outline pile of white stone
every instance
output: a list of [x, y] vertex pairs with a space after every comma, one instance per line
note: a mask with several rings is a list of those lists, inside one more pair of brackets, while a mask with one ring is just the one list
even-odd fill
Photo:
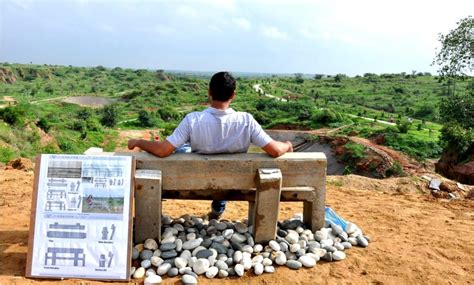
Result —
[[214, 220], [206, 221], [200, 218], [186, 215], [174, 220], [164, 215], [162, 221], [163, 227], [161, 243], [149, 238], [142, 244], [137, 244], [132, 251], [132, 260], [140, 260], [140, 268], [132, 267], [131, 273], [134, 279], [145, 278], [145, 285], [158, 284], [162, 281], [161, 276], [166, 275], [172, 277], [182, 274], [182, 284], [197, 284], [197, 275], [204, 275], [208, 278], [225, 278], [229, 276], [243, 276], [245, 271], [252, 270], [254, 274], [258, 275], [275, 272], [275, 265], [286, 266], [295, 270], [305, 267], [309, 268], [314, 267], [319, 260], [332, 261], [339, 261], [345, 259], [346, 255], [344, 251], [354, 246], [367, 247], [369, 239], [354, 223], [348, 223], [345, 232], [340, 225], [330, 223], [314, 233], [306, 228], [299, 217], [279, 223], [276, 240], [269, 241], [268, 245], [256, 244], [251, 234], [252, 230], [245, 222], [222, 220]]

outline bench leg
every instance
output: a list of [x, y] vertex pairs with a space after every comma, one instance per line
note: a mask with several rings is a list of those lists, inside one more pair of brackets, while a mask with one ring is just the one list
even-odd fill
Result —
[[137, 170], [135, 174], [135, 231], [134, 235], [135, 239], [135, 243], [141, 243], [149, 238], [153, 238], [159, 241], [161, 240], [161, 231], [162, 195], [162, 182], [161, 171], [157, 170]]
[[318, 191], [316, 187], [314, 194], [313, 200], [312, 202], [304, 201], [303, 208], [303, 220], [304, 224], [308, 225], [313, 232], [319, 230], [324, 227], [325, 221], [325, 193], [324, 189]]
[[280, 169], [259, 169], [257, 176], [257, 187], [254, 211], [254, 220], [253, 224], [255, 243], [264, 243], [275, 238], [279, 211], [279, 206], [282, 183], [282, 175]]
[[248, 226], [253, 225], [254, 221], [255, 202], [253, 201], [249, 201], [248, 204]]

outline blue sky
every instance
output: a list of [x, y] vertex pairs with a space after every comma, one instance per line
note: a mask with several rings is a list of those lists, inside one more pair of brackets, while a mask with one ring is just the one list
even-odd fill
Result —
[[445, 33], [455, 27], [458, 20], [474, 12], [474, 0], [426, 1], [404, 0], [311, 1], [307, 0], [282, 1], [220, 0], [166, 1], [122, 0], [118, 1], [76, 0], [0, 0], [0, 62], [5, 62], [94, 66], [141, 68], [176, 70], [211, 71], [225, 70], [246, 72], [291, 73], [297, 72], [330, 74], [343, 73], [354, 75], [369, 72], [380, 73], [422, 71], [435, 72], [436, 68], [430, 66], [438, 44], [436, 35], [440, 32]]

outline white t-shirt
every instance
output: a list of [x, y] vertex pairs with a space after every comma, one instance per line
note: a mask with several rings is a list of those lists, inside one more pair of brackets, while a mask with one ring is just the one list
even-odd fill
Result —
[[237, 112], [230, 108], [225, 110], [221, 110], [210, 107], [201, 112], [193, 112], [188, 114], [174, 131], [167, 139], [176, 149], [186, 143], [190, 143], [192, 151], [205, 154], [218, 153], [240, 153], [247, 152], [251, 142], [259, 147], [264, 147], [273, 140], [261, 127], [251, 114], [244, 112]]

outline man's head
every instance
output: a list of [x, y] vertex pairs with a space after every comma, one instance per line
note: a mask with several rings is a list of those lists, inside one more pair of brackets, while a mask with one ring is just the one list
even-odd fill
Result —
[[209, 85], [209, 93], [212, 98], [212, 100], [217, 101], [225, 102], [229, 100], [234, 94], [236, 87], [236, 81], [230, 73], [226, 72], [219, 72], [214, 74], [211, 79]]

